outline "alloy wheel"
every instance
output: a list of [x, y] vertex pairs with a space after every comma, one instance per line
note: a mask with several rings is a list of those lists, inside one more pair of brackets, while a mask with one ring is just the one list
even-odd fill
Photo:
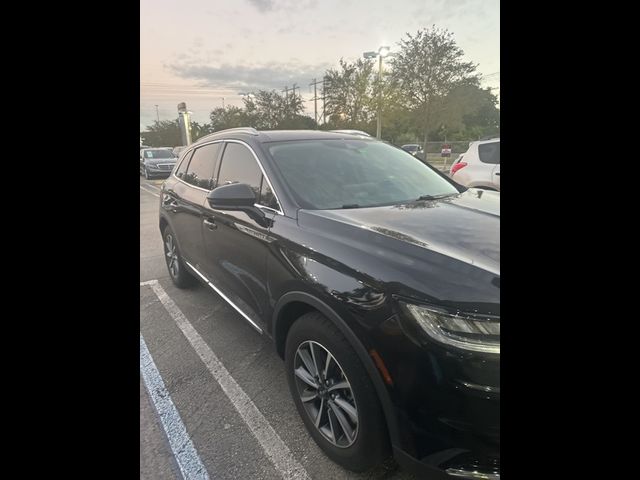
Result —
[[165, 236], [165, 245], [164, 243], [165, 250], [166, 260], [169, 271], [172, 277], [176, 278], [179, 272], [179, 266], [177, 250], [174, 240], [170, 233]]
[[342, 448], [347, 448], [355, 442], [358, 432], [358, 411], [351, 386], [342, 368], [333, 356], [324, 346], [314, 341], [304, 341], [297, 349], [294, 361], [294, 372], [298, 393], [303, 406], [315, 426], [324, 437], [335, 446]]

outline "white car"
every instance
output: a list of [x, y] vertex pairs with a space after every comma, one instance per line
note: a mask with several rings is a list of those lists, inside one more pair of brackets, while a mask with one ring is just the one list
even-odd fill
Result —
[[467, 187], [478, 188], [490, 190], [500, 191], [500, 137], [487, 140], [472, 142], [466, 152], [458, 157], [452, 165], [450, 169], [449, 176], [458, 183]]

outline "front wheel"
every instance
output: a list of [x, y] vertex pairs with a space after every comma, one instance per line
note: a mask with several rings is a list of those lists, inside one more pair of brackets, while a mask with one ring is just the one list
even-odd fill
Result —
[[146, 167], [144, 169], [144, 173], [145, 179], [150, 180], [151, 178], [148, 171]]
[[383, 414], [377, 394], [368, 374], [354, 350], [339, 330], [324, 316], [318, 312], [312, 312], [304, 315], [295, 322], [288, 333], [285, 351], [285, 360], [289, 387], [298, 411], [307, 429], [320, 448], [335, 462], [351, 471], [362, 472], [373, 468], [389, 456], [388, 436]]

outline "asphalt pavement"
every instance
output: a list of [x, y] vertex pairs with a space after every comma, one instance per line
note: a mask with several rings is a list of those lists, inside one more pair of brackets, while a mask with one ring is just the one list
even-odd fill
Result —
[[140, 419], [140, 479], [280, 479], [415, 479], [411, 475], [398, 469], [392, 461], [370, 472], [358, 475], [345, 470], [328, 459], [308, 434], [290, 396], [284, 372], [284, 363], [277, 354], [269, 338], [258, 333], [238, 313], [213, 291], [201, 284], [187, 290], [174, 288], [167, 272], [158, 224], [159, 188], [163, 180], [147, 180], [140, 178], [140, 324], [141, 344]]

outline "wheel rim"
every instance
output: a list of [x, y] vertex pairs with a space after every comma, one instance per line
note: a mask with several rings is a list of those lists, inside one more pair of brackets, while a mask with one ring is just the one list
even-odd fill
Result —
[[171, 234], [167, 234], [165, 238], [165, 245], [164, 243], [166, 260], [169, 272], [174, 278], [178, 275], [179, 271], [179, 266], [177, 250], [176, 246]]
[[317, 430], [332, 444], [341, 448], [347, 448], [355, 442], [358, 432], [359, 419], [355, 398], [350, 384], [342, 368], [330, 352], [318, 342], [312, 341], [304, 341], [297, 349], [294, 360], [294, 376], [299, 396], [303, 406]]

